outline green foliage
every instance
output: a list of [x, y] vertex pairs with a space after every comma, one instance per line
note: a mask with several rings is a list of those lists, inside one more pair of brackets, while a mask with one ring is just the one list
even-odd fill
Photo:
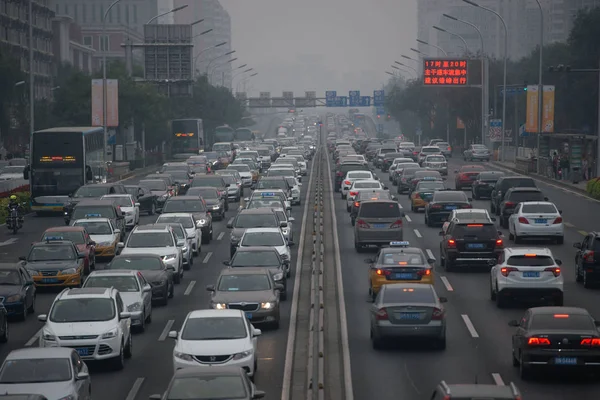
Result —
[[593, 198], [600, 199], [600, 178], [595, 178], [588, 181], [586, 186], [586, 190]]
[[[15, 108], [20, 108], [19, 112], [23, 112], [25, 95], [29, 92], [25, 74], [20, 70], [18, 62], [8, 56], [7, 54], [0, 51], [0, 132], [8, 132], [11, 125], [11, 110], [15, 110]], [[25, 82], [16, 87], [15, 85], [20, 82]]]
[[[17, 192], [12, 194], [17, 195], [17, 201], [22, 204], [24, 209], [25, 213], [29, 212], [31, 209], [31, 198], [29, 192]], [[9, 198], [2, 198], [0, 201], [0, 223], [5, 223], [8, 212], [7, 207], [9, 202]]]

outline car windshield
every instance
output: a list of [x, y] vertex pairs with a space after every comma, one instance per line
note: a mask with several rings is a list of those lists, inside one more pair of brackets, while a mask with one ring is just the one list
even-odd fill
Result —
[[265, 291], [271, 289], [271, 284], [266, 274], [240, 274], [238, 275], [226, 275], [222, 276], [217, 289], [220, 291]]
[[137, 280], [134, 276], [92, 276], [87, 278], [83, 286], [84, 287], [107, 288], [114, 287], [120, 292], [139, 292], [140, 290]]
[[426, 160], [428, 162], [446, 162], [446, 161], [445, 157], [441, 156], [428, 156]]
[[440, 149], [436, 147], [435, 148], [431, 147], [432, 148], [424, 148], [420, 151], [423, 153], [435, 153], [440, 152]]
[[388, 253], [384, 253], [381, 255], [380, 262], [385, 265], [404, 266], [421, 266], [425, 264], [425, 261], [422, 255], [418, 253], [391, 252], [390, 252]]
[[242, 229], [251, 228], [276, 227], [280, 226], [275, 215], [270, 213], [268, 214], [245, 214], [243, 213], [238, 215], [235, 221], [234, 226], [236, 228], [244, 228]]
[[107, 194], [108, 188], [105, 186], [97, 186], [92, 185], [88, 186], [82, 186], [74, 193], [73, 198], [98, 198], [102, 196]]
[[200, 187], [198, 186], [210, 187], [218, 188], [224, 186], [223, 181], [223, 179], [219, 176], [215, 176], [213, 177], [205, 177], [195, 178], [192, 182], [192, 187]]
[[154, 191], [166, 191], [167, 189], [167, 185], [165, 181], [161, 180], [142, 180], [139, 185], [147, 187], [149, 190]]
[[548, 330], [565, 331], [567, 332], [581, 330], [596, 331], [597, 329], [592, 318], [588, 315], [561, 313], [555, 314], [534, 314], [531, 321], [529, 330], [537, 330], [541, 331]]
[[514, 203], [529, 201], [543, 200], [544, 195], [540, 192], [532, 191], [528, 191], [524, 192], [512, 192], [509, 197], [510, 200]]
[[169, 400], [222, 400], [247, 399], [248, 397], [242, 376], [232, 375], [208, 375], [204, 376], [194, 376], [175, 378], [171, 384], [166, 397]]
[[402, 177], [407, 178], [409, 178], [414, 177], [417, 171], [421, 170], [421, 168], [404, 168], [403, 172]]
[[187, 200], [173, 199], [166, 202], [163, 209], [163, 213], [184, 213], [205, 212], [206, 210], [204, 203], [200, 199], [194, 200]]
[[103, 197], [102, 199], [110, 200], [114, 202], [117, 205], [121, 207], [134, 207], [134, 204], [129, 196], [118, 196], [113, 197]]
[[174, 246], [173, 242], [172, 237], [168, 232], [152, 232], [144, 233], [140, 232], [136, 232], [129, 235], [129, 239], [127, 243], [127, 247], [132, 248], [153, 248], [172, 247]]
[[179, 224], [183, 225], [184, 228], [194, 228], [195, 226], [193, 221], [191, 217], [187, 216], [170, 216], [169, 214], [160, 215], [156, 222], [159, 223], [168, 223]]
[[38, 359], [12, 359], [6, 360], [0, 371], [0, 384], [30, 384], [50, 382], [71, 381], [71, 363], [69, 358], [40, 358]]
[[51, 245], [40, 245], [32, 247], [32, 248], [29, 254], [28, 261], [55, 261], [76, 260], [77, 257], [71, 245]]
[[555, 205], [551, 204], [523, 204], [522, 208], [522, 212], [524, 213], [541, 214], [546, 213], [553, 214], [557, 214], [558, 210], [556, 209]]
[[78, 205], [74, 209], [71, 215], [71, 220], [75, 220], [90, 217], [115, 218], [115, 207], [110, 205], [104, 206], [91, 206]]
[[201, 197], [205, 199], [215, 199], [219, 198], [219, 196], [217, 190], [213, 188], [190, 188], [186, 193], [187, 196], [196, 196]]
[[65, 240], [73, 242], [75, 244], [82, 244], [85, 242], [83, 232], [79, 231], [53, 231], [49, 232], [45, 232], [41, 240], [41, 241], [45, 241], [49, 239], [58, 237], [63, 238], [60, 240]]
[[171, 176], [174, 181], [179, 183], [184, 182], [188, 182], [189, 178], [187, 171], [183, 171], [179, 170], [177, 171], [168, 171], [167, 174]]
[[115, 318], [115, 307], [113, 299], [105, 298], [75, 298], [73, 299], [63, 299], [56, 301], [53, 305], [49, 316], [49, 320], [56, 323], [92, 322], [108, 321]]
[[187, 320], [181, 334], [181, 340], [224, 340], [239, 339], [247, 337], [246, 322], [240, 317], [216, 317], [196, 318], [192, 317]]
[[159, 270], [163, 269], [162, 263], [158, 258], [154, 257], [144, 257], [128, 258], [124, 256], [114, 258], [110, 264], [110, 268], [108, 269], [115, 270]]
[[383, 303], [402, 303], [415, 304], [420, 303], [431, 304], [436, 302], [434, 292], [428, 288], [395, 288], [391, 289], [387, 287], [383, 295]]
[[276, 251], [238, 251], [236, 253], [231, 261], [231, 267], [271, 267], [280, 265], [280, 261], [278, 255]]
[[517, 255], [509, 257], [507, 261], [507, 265], [514, 266], [539, 267], [546, 266], [554, 266], [554, 262], [553, 258], [549, 256], [543, 255], [527, 254], [529, 255]]
[[400, 209], [398, 203], [388, 202], [370, 202], [366, 203], [361, 203], [359, 212], [359, 216], [365, 218], [400, 218], [401, 214]]
[[416, 189], [416, 191], [421, 191], [425, 190], [432, 191], [441, 190], [445, 189], [444, 183], [438, 181], [426, 182], [421, 181], [418, 185]]
[[20, 285], [22, 284], [19, 272], [16, 270], [0, 270], [0, 285]]
[[241, 242], [241, 246], [283, 246], [285, 243], [281, 233], [279, 232], [246, 232]]
[[257, 189], [280, 189], [287, 190], [287, 185], [285, 181], [283, 180], [259, 180], [257, 184]]
[[363, 189], [376, 188], [380, 188], [381, 186], [379, 182], [363, 182], [357, 181], [359, 182], [355, 182], [353, 186], [353, 189]]
[[74, 224], [74, 226], [82, 226], [86, 228], [88, 234], [93, 235], [110, 235], [113, 233], [109, 222], [105, 221], [100, 222], [92, 221], [81, 220], [77, 220]]
[[442, 192], [440, 191], [435, 193], [434, 202], [466, 202], [469, 200], [464, 192], [456, 192], [452, 191]]

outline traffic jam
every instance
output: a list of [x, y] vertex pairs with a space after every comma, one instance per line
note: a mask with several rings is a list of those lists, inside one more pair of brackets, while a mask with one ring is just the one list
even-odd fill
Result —
[[[0, 394], [42, 394], [46, 397], [18, 397], [30, 399], [92, 399], [92, 378], [97, 366], [103, 370], [126, 370], [136, 355], [136, 341], [150, 352], [142, 338], [150, 328], [155, 313], [173, 307], [168, 313], [179, 313], [183, 306], [176, 297], [188, 296], [193, 290], [205, 290], [209, 297], [208, 304], [184, 304], [189, 309], [177, 330], [170, 319], [158, 341], [171, 340], [174, 344], [170, 356], [154, 362], [169, 364], [161, 370], [172, 380], [154, 398], [190, 398], [189, 374], [212, 383], [205, 388], [205, 395], [226, 392], [226, 398], [262, 398], [266, 394], [252, 383], [261, 363], [258, 353], [262, 333], [276, 332], [289, 309], [285, 304], [290, 296], [289, 282], [295, 268], [292, 250], [300, 224], [294, 224], [301, 203], [302, 179], [309, 175], [310, 161], [318, 148], [317, 116], [295, 115], [283, 120], [276, 139], [235, 143], [216, 143], [213, 147], [221, 150], [191, 156], [186, 161], [165, 163], [160, 170], [136, 180], [136, 184], [124, 182], [83, 185], [71, 195], [60, 222], [43, 230], [19, 259], [0, 265], [0, 287], [3, 305], [0, 309], [0, 342], [10, 342], [9, 333], [15, 320], [38, 319], [39, 331], [25, 346], [9, 352], [0, 370]], [[209, 260], [219, 259], [220, 271], [214, 272], [216, 279], [210, 282], [189, 280], [188, 275], [198, 270], [216, 267]], [[100, 386], [94, 386], [94, 394], [100, 398], [107, 397]], [[227, 250], [217, 252], [215, 245], [228, 240]], [[41, 296], [53, 299], [42, 308], [38, 303]]]

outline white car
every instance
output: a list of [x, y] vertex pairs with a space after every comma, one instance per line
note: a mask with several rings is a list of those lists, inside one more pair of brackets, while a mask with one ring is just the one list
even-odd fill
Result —
[[112, 360], [115, 369], [121, 370], [124, 366], [124, 359], [132, 357], [131, 315], [124, 307], [124, 301], [116, 288], [75, 288], [64, 290], [56, 296], [47, 315], [43, 314], [38, 316], [38, 320], [45, 323], [40, 338], [40, 347], [70, 347], [75, 349], [83, 360]]
[[91, 239], [95, 242], [95, 254], [97, 258], [106, 257], [113, 257], [116, 255], [121, 236], [121, 231], [113, 226], [111, 219], [107, 218], [99, 217], [97, 218], [88, 218], [75, 220], [71, 222], [71, 226], [83, 226], [89, 234]]
[[192, 251], [194, 256], [198, 256], [201, 251], [202, 235], [202, 229], [198, 226], [193, 217], [192, 214], [186, 213], [170, 213], [166, 214], [162, 214], [157, 218], [156, 223], [180, 223], [186, 231], [188, 241], [190, 242]]
[[435, 146], [423, 146], [418, 156], [418, 164], [422, 164], [427, 156], [432, 155], [442, 155], [442, 153], [439, 147]]
[[252, 173], [249, 166], [245, 164], [231, 164], [224, 170], [229, 171], [237, 171], [241, 178], [243, 187], [248, 187], [252, 186]]
[[509, 218], [508, 222], [509, 234], [509, 239], [514, 240], [515, 243], [520, 243], [522, 239], [537, 238], [547, 238], [561, 244], [564, 242], [564, 225], [561, 213], [552, 202], [525, 202], [517, 204], [513, 214]]
[[301, 191], [300, 187], [302, 186], [302, 183], [297, 180], [299, 179], [292, 177], [285, 177], [286, 180], [291, 188], [291, 205], [301, 205]]
[[448, 164], [445, 156], [441, 155], [429, 155], [425, 157], [423, 163], [423, 167], [440, 172], [441, 175], [448, 175]]
[[354, 181], [361, 180], [376, 180], [372, 172], [366, 171], [356, 170], [358, 171], [348, 171], [342, 181], [340, 190], [342, 199], [346, 199], [348, 193]]
[[[294, 246], [294, 242], [286, 239], [280, 228], [248, 228], [243, 234], [238, 245], [240, 247], [252, 247], [263, 246], [274, 247], [278, 252], [280, 256], [283, 260], [289, 260], [291, 263], [291, 255], [290, 246]], [[288, 269], [288, 277], [290, 276], [290, 272]]]
[[388, 190], [388, 187], [384, 186], [380, 181], [374, 180], [358, 180], [353, 182], [350, 188], [346, 197], [346, 208], [348, 212], [350, 212], [354, 201], [357, 195], [359, 190], [363, 189], [380, 190]]
[[178, 247], [177, 239], [171, 227], [161, 227], [149, 225], [135, 227], [128, 237], [126, 243], [119, 243], [118, 247], [121, 249], [121, 255], [142, 254], [154, 254], [160, 256], [165, 264], [174, 268], [173, 279], [175, 284], [179, 284], [183, 275], [183, 256], [181, 247]]
[[308, 173], [307, 163], [303, 155], [286, 155], [286, 157], [288, 157], [293, 158], [297, 160], [299, 169], [302, 176], [306, 176]]
[[505, 248], [501, 254], [496, 264], [491, 268], [490, 291], [490, 296], [500, 308], [506, 306], [512, 299], [521, 299], [533, 301], [542, 301], [557, 306], [563, 306], [564, 292], [564, 280], [560, 265], [562, 264], [561, 260], [555, 259], [550, 249], [538, 247], [527, 248]]
[[288, 215], [288, 213], [282, 208], [274, 208], [272, 209], [280, 223], [281, 229], [284, 236], [288, 241], [294, 241], [293, 228], [293, 223], [295, 220], [295, 218]]
[[290, 165], [284, 164], [280, 164], [284, 166], [275, 165], [275, 164], [269, 168], [266, 175], [268, 177], [278, 176], [285, 177], [294, 177], [301, 181], [301, 177], [300, 177], [295, 169]]
[[390, 166], [388, 172], [390, 182], [391, 181], [393, 181], [394, 172], [397, 168], [399, 164], [406, 163], [414, 163], [414, 160], [411, 158], [395, 158]]
[[458, 221], [461, 219], [472, 221], [478, 221], [493, 222], [497, 220], [493, 217], [491, 217], [486, 209], [457, 209], [452, 211], [445, 222], [443, 223], [442, 230], [445, 233], [451, 221]]
[[135, 202], [132, 196], [128, 194], [113, 194], [109, 195], [105, 195], [100, 198], [103, 200], [108, 199], [114, 201], [121, 209], [125, 217], [125, 222], [127, 228], [131, 229], [136, 226], [139, 222], [140, 214], [140, 203]]
[[252, 377], [257, 369], [258, 358], [257, 353], [257, 338], [262, 334], [261, 330], [253, 327], [246, 317], [243, 311], [230, 309], [222, 310], [214, 310], [196, 310], [188, 313], [180, 331], [169, 331], [168, 336], [176, 340], [173, 352], [173, 366], [174, 370], [192, 367], [210, 369], [222, 366], [230, 366], [240, 367], [246, 370], [248, 375]]

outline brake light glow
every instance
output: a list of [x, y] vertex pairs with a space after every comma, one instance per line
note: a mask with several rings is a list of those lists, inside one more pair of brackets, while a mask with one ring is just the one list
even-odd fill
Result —
[[451, 151], [451, 147], [448, 147], [447, 150], [450, 151]]
[[468, 175], [464, 174], [465, 173], [460, 173], [458, 177], [460, 181], [461, 180], [469, 180]]
[[355, 191], [351, 191], [350, 193], [349, 191], [350, 196], [355, 196], [359, 193]]
[[583, 260], [586, 262], [594, 262], [594, 252], [592, 251], [587, 251], [583, 257]]
[[369, 229], [370, 227], [370, 225], [365, 221], [361, 219], [360, 219], [356, 221], [356, 223], [359, 229], [360, 228], [365, 229]]
[[532, 337], [528, 339], [528, 345], [531, 346], [546, 346], [551, 344], [549, 339], [547, 338]]
[[523, 256], [528, 257], [537, 257], [537, 254], [526, 254]]
[[503, 240], [501, 239], [497, 239], [495, 244], [497, 248], [498, 247], [502, 247], [503, 245]]
[[396, 221], [388, 228], [392, 229], [395, 229], [403, 227], [402, 226], [402, 221], [401, 219]]
[[553, 224], [558, 224], [563, 222], [563, 221], [562, 217], [558, 217], [554, 220]]
[[600, 338], [586, 338], [581, 340], [580, 345], [585, 346], [589, 346], [596, 347], [600, 346]]
[[508, 200], [505, 204], [506, 207], [513, 207], [517, 204], [516, 203], [509, 201]]
[[339, 176], [337, 177], [342, 176], [343, 176], [343, 173], [340, 171], [339, 170], [336, 174], [336, 176]]
[[569, 315], [567, 314], [554, 314], [554, 318], [563, 319], [569, 318]]
[[503, 276], [508, 277], [511, 272], [517, 272], [518, 270], [517, 268], [511, 267], [502, 267], [500, 271]]
[[456, 241], [453, 239], [448, 239], [447, 243], [448, 245], [448, 247], [455, 247], [456, 245]]
[[413, 195], [414, 200], [415, 199], [419, 199], [421, 198], [419, 193], [417, 192], [416, 191]]
[[467, 227], [483, 227], [483, 224], [468, 224]]
[[344, 184], [349, 185], [352, 183], [348, 180], [346, 180], [345, 179]]
[[423, 270], [419, 270], [417, 273], [418, 276], [427, 276], [431, 275], [431, 270], [429, 269], [421, 269]]
[[397, 263], [400, 265], [408, 265], [408, 263], [404, 261], [401, 261]]
[[430, 204], [430, 209], [440, 209], [443, 207], [439, 204]]
[[379, 320], [388, 320], [388, 316], [387, 312], [385, 308], [382, 308], [378, 310], [376, 314], [376, 319]]
[[357, 207], [359, 207], [360, 204], [357, 200], [355, 203], [354, 201], [354, 206]]
[[444, 310], [438, 308], [434, 308], [431, 319], [434, 320], [439, 320], [443, 319], [444, 314]]
[[519, 217], [518, 220], [519, 223], [524, 224], [529, 224], [529, 222], [527, 218], [523, 217]]
[[387, 276], [391, 275], [391, 271], [383, 269], [377, 269], [376, 272], [377, 275], [382, 275]]

